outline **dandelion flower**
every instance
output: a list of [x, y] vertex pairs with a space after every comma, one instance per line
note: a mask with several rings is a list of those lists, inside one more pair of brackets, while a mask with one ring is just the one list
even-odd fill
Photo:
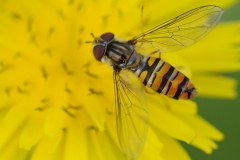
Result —
[[[143, 18], [144, 28], [152, 27], [185, 11], [204, 4], [197, 1], [191, 1], [180, 4], [176, 1], [170, 3], [178, 3], [178, 7], [167, 2], [151, 1], [144, 2], [132, 1], [85, 1], [77, 0], [55, 1], [41, 1], [37, 0], [27, 1], [6, 0], [0, 3], [0, 19], [2, 23], [0, 27], [0, 131], [0, 159], [10, 160], [15, 159], [21, 160], [26, 159], [37, 160], [68, 159], [66, 160], [85, 159], [127, 159], [120, 148], [117, 136], [115, 120], [114, 93], [112, 78], [112, 70], [109, 66], [96, 62], [92, 54], [92, 46], [83, 43], [91, 38], [89, 33], [93, 32], [96, 36], [110, 30], [120, 37], [128, 39], [141, 32], [140, 21], [140, 9], [143, 4], [146, 8]], [[223, 140], [223, 134], [210, 124], [197, 115], [197, 104], [191, 101], [177, 101], [158, 95], [147, 95], [150, 119], [148, 135], [144, 148], [139, 159], [191, 159], [187, 153], [178, 142], [178, 140], [191, 144], [209, 154], [218, 147], [215, 141]], [[174, 66], [178, 66], [196, 85], [200, 96], [232, 98], [236, 96], [235, 88], [236, 82], [232, 79], [217, 74], [221, 73], [235, 71], [240, 69], [239, 56], [236, 49], [231, 46], [240, 40], [240, 38], [235, 35], [238, 29], [239, 23], [231, 23], [221, 24], [208, 36], [204, 40], [189, 48], [175, 53], [162, 55], [162, 58]], [[224, 8], [230, 6], [234, 1], [212, 1], [211, 2]], [[226, 28], [230, 32], [225, 32]], [[218, 86], [222, 86], [221, 90]]]

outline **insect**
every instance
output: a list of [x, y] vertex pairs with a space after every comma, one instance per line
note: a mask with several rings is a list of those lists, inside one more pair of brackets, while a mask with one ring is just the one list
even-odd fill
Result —
[[135, 37], [127, 41], [121, 41], [116, 38], [114, 34], [110, 32], [102, 34], [100, 37], [94, 38], [93, 45], [93, 53], [96, 60], [103, 62], [108, 62], [113, 68], [113, 75], [115, 94], [116, 118], [118, 136], [121, 148], [126, 155], [131, 159], [136, 159], [139, 155], [144, 145], [147, 133], [148, 121], [148, 110], [141, 86], [136, 83], [134, 78], [131, 78], [131, 75], [135, 75], [144, 86], [148, 87], [157, 92], [175, 99], [191, 99], [195, 97], [197, 92], [194, 86], [186, 76], [175, 68], [160, 58], [148, 56], [151, 54], [138, 53], [138, 46], [148, 48], [153, 48], [153, 51], [162, 53], [176, 51], [189, 46], [201, 39], [209, 33], [220, 19], [223, 11], [220, 7], [212, 5], [198, 7], [187, 12], [186, 12]]

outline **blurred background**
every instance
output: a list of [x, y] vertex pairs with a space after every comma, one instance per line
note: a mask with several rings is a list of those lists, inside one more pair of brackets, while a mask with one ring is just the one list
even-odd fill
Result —
[[[198, 109], [201, 116], [217, 128], [224, 133], [225, 137], [223, 141], [217, 143], [219, 148], [210, 155], [205, 154], [204, 152], [189, 145], [182, 143], [189, 153], [193, 160], [240, 160], [240, 73], [231, 73], [226, 76], [232, 77], [238, 80], [238, 85], [237, 89], [238, 95], [237, 99], [231, 100], [211, 99], [197, 98], [195, 100], [198, 104], [199, 108]], [[238, 4], [234, 6], [229, 10], [225, 12], [221, 21], [227, 21], [240, 20], [240, 1]], [[240, 25], [239, 28], [239, 34], [235, 36], [240, 36]], [[239, 46], [240, 48], [240, 41]]]

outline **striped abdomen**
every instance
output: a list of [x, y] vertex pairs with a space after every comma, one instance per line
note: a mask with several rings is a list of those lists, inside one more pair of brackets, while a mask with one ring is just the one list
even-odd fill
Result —
[[133, 73], [137, 76], [144, 85], [149, 87], [156, 91], [156, 92], [164, 94], [172, 98], [177, 99], [190, 99], [194, 98], [196, 94], [196, 90], [193, 85], [187, 77], [172, 66], [169, 64], [158, 58], [152, 57], [143, 56], [143, 58], [138, 67]]

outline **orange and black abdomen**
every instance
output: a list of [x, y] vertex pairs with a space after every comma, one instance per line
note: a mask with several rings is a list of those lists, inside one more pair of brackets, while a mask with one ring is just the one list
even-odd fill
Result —
[[141, 55], [143, 59], [137, 68], [138, 69], [132, 72], [140, 79], [140, 80], [144, 85], [149, 87], [159, 93], [164, 94], [172, 98], [177, 99], [190, 99], [194, 98], [196, 94], [196, 90], [193, 85], [187, 77], [172, 66], [159, 58], [144, 56]]

